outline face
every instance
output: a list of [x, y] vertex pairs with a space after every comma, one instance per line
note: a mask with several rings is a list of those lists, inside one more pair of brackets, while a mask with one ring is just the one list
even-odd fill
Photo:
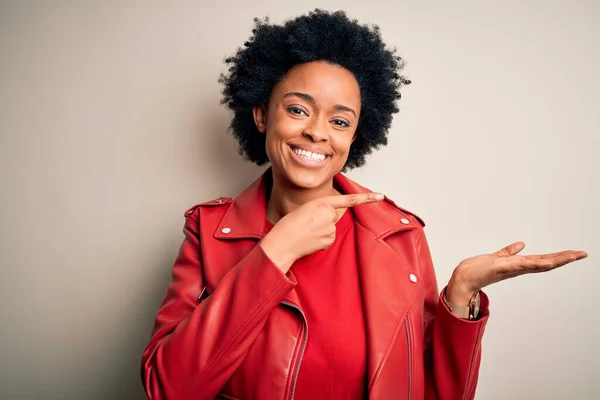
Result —
[[350, 147], [354, 139], [360, 113], [361, 100], [359, 86], [352, 73], [342, 67], [321, 61], [295, 65], [273, 89], [267, 106], [254, 108], [255, 121], [259, 131], [266, 135], [266, 151], [276, 179], [284, 179], [287, 183], [299, 188], [312, 189], [330, 185], [333, 176], [341, 171], [348, 157]]

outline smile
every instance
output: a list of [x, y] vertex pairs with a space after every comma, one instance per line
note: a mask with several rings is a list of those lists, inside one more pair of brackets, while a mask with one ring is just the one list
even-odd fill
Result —
[[295, 155], [303, 158], [309, 161], [314, 161], [321, 162], [325, 160], [328, 156], [328, 155], [315, 152], [312, 152], [301, 149], [296, 147], [290, 146], [291, 150]]

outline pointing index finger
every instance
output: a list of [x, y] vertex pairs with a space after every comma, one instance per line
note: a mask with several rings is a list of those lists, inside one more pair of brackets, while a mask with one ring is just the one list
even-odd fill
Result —
[[377, 193], [361, 193], [357, 194], [343, 195], [330, 196], [325, 198], [325, 200], [328, 204], [334, 208], [345, 208], [363, 204], [376, 202], [380, 201], [384, 199], [384, 195]]

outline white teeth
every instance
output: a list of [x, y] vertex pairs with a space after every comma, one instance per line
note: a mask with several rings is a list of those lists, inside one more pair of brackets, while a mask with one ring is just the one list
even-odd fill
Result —
[[301, 156], [310, 160], [319, 161], [324, 161], [326, 157], [326, 155], [318, 153], [315, 152], [315, 153], [308, 151], [296, 148], [293, 148], [293, 152], [298, 155]]

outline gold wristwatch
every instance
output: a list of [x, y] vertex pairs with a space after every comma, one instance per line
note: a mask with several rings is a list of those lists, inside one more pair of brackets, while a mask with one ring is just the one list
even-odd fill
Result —
[[448, 301], [446, 297], [445, 291], [443, 295], [443, 300], [445, 304], [453, 315], [466, 320], [472, 321], [477, 319], [479, 315], [480, 307], [480, 291], [478, 291], [472, 295], [467, 306], [452, 306]]

